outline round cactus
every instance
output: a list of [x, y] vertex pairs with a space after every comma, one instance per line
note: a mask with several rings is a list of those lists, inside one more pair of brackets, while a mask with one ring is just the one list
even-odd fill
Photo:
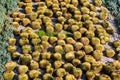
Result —
[[13, 53], [12, 54], [12, 59], [17, 59], [20, 55], [20, 53], [19, 52], [15, 52]]
[[74, 39], [80, 39], [81, 37], [81, 33], [78, 31], [77, 31], [73, 33], [74, 37]]
[[108, 14], [103, 12], [101, 12], [99, 16], [100, 19], [102, 20], [106, 20], [108, 18]]
[[76, 25], [72, 25], [71, 28], [72, 31], [74, 32], [78, 30], [79, 28], [80, 27]]
[[108, 9], [106, 7], [102, 7], [101, 10], [101, 12], [108, 13]]
[[30, 16], [31, 21], [32, 20], [36, 20], [38, 16], [38, 14], [34, 12], [35, 13], [31, 13]]
[[65, 63], [67, 64], [63, 64], [65, 65], [63, 66], [66, 71], [72, 74], [73, 72], [74, 66], [70, 63]]
[[7, 71], [9, 72], [4, 72], [3, 75], [4, 79], [7, 80], [13, 80], [15, 75], [16, 74], [12, 71]]
[[97, 73], [98, 73], [102, 70], [103, 66], [104, 65], [100, 62], [94, 62], [96, 63], [92, 63], [92, 70]]
[[20, 65], [18, 68], [19, 73], [22, 74], [26, 73], [28, 71], [28, 67], [25, 65]]
[[95, 24], [99, 23], [99, 19], [95, 17], [96, 18], [92, 18], [93, 23]]
[[62, 61], [55, 61], [54, 64], [55, 69], [57, 69], [61, 67], [63, 63]]
[[87, 62], [84, 62], [84, 64], [83, 62], [81, 66], [82, 70], [87, 71], [91, 69], [91, 64]]
[[112, 72], [111, 75], [112, 80], [119, 80], [120, 79], [120, 75], [119, 72]]
[[90, 20], [86, 20], [85, 22], [85, 26], [88, 27], [86, 28], [93, 27], [93, 22]]
[[44, 59], [39, 62], [41, 68], [48, 68], [46, 67], [50, 66], [50, 64], [48, 60], [44, 60]]
[[120, 41], [119, 40], [115, 40], [114, 42], [113, 40], [113, 45], [116, 49], [119, 45], [120, 47]]
[[31, 46], [29, 45], [25, 45], [23, 46], [22, 47], [22, 52], [26, 54], [31, 53]]
[[87, 29], [83, 27], [79, 29], [80, 33], [82, 34], [86, 33]]
[[97, 12], [95, 11], [97, 11], [97, 7], [95, 5], [91, 4], [89, 6], [91, 11]]
[[15, 46], [8, 46], [7, 50], [8, 50], [9, 53], [12, 53], [16, 51], [17, 49], [17, 47]]
[[40, 24], [41, 23], [37, 21], [33, 21], [32, 24], [32, 28], [36, 30], [36, 29], [40, 29], [41, 28]]
[[75, 75], [69, 74], [68, 73], [65, 77], [65, 80], [71, 80], [69, 79], [73, 80], [76, 80], [74, 76]]
[[57, 37], [50, 37], [50, 43], [52, 44], [56, 42], [58, 40]]
[[90, 70], [92, 71], [87, 71], [86, 74], [88, 80], [93, 80], [94, 79], [96, 75], [94, 71]]
[[103, 66], [103, 68], [105, 72], [105, 73], [110, 74], [111, 74], [111, 72], [115, 71], [115, 66], [110, 64], [107, 64]]
[[54, 69], [49, 67], [46, 69], [46, 73], [53, 74]]
[[52, 56], [57, 60], [61, 60], [62, 59], [62, 55], [60, 53], [56, 53]]
[[77, 79], [78, 77], [78, 79], [82, 77], [82, 70], [78, 68], [74, 68], [73, 70], [73, 74]]
[[18, 75], [18, 80], [28, 80], [28, 75], [26, 74], [22, 74]]
[[33, 45], [36, 45], [40, 43], [41, 41], [39, 38], [37, 39], [32, 39], [32, 41], [31, 41]]
[[116, 69], [120, 69], [120, 62], [118, 60], [114, 60], [116, 61], [113, 61], [113, 65]]
[[49, 60], [51, 57], [51, 53], [49, 52], [45, 52], [43, 53], [41, 58], [44, 59]]
[[68, 61], [70, 61], [74, 59], [75, 57], [74, 52], [69, 52], [65, 54], [65, 59]]
[[85, 36], [86, 34], [86, 37], [91, 39], [92, 38], [95, 36], [94, 32], [90, 31], [86, 31]]
[[59, 33], [58, 35], [58, 39], [62, 40], [66, 38], [66, 35], [62, 33]]
[[11, 62], [7, 62], [5, 65], [5, 67], [7, 71], [11, 71], [15, 69], [17, 67], [17, 63], [15, 62], [9, 61]]
[[75, 40], [71, 37], [67, 37], [66, 40], [67, 43], [70, 44], [74, 44], [75, 42]]
[[103, 55], [103, 53], [99, 50], [95, 50], [93, 53], [93, 57], [97, 60], [98, 60], [102, 59]]
[[55, 52], [61, 53], [63, 51], [63, 47], [59, 45], [58, 45], [56, 46], [55, 47]]
[[34, 70], [30, 70], [29, 73], [30, 78], [33, 79], [38, 77], [41, 73], [40, 71]]
[[49, 80], [47, 79], [53, 80], [53, 76], [50, 74], [47, 73], [43, 75], [43, 80]]
[[65, 69], [61, 68], [59, 68], [58, 70], [57, 68], [56, 74], [58, 77], [62, 77], [66, 75], [66, 73]]
[[30, 68], [35, 70], [39, 69], [39, 65], [38, 62], [32, 60], [30, 63]]
[[102, 4], [102, 0], [95, 0], [94, 2], [96, 6], [101, 6]]
[[76, 57], [76, 58], [81, 59], [87, 54], [83, 51], [81, 50], [80, 50], [75, 53]]
[[57, 43], [59, 45], [64, 46], [66, 44], [64, 40], [58, 40]]
[[115, 51], [112, 49], [107, 49], [106, 52], [106, 56], [109, 57], [113, 57], [115, 55]]
[[32, 56], [33, 60], [38, 61], [40, 58], [40, 52], [38, 51], [34, 51], [32, 54]]
[[19, 18], [21, 19], [25, 18], [25, 14], [23, 13], [19, 13]]
[[21, 57], [19, 58], [21, 63], [23, 64], [27, 64], [30, 63], [31, 59], [32, 61], [32, 56], [29, 54], [24, 54], [19, 56]]
[[29, 42], [29, 41], [26, 37], [25, 39], [21, 39], [19, 40], [19, 44], [22, 46], [30, 43]]
[[107, 74], [103, 74], [99, 76], [99, 80], [111, 80], [110, 76], [106, 75]]
[[74, 59], [73, 58], [72, 63], [74, 66], [79, 66], [81, 63], [82, 62], [78, 59]]
[[85, 55], [84, 60], [87, 62], [93, 63], [96, 62], [96, 61], [93, 56], [89, 55]]
[[85, 21], [90, 19], [90, 16], [88, 14], [84, 14], [83, 16], [82, 14], [82, 20]]
[[119, 60], [120, 62], [120, 53], [118, 54], [117, 55], [117, 60]]
[[96, 18], [96, 13], [92, 11], [90, 11], [90, 16], [94, 18], [95, 16]]
[[96, 50], [104, 51], [105, 48], [104, 47], [102, 44], [96, 44], [95, 47]]
[[70, 52], [74, 50], [73, 46], [70, 44], [66, 44], [64, 49], [65, 49], [66, 52]]
[[20, 26], [18, 22], [12, 22], [12, 24], [17, 30], [19, 26]]
[[81, 40], [80, 40], [83, 45], [88, 45], [90, 41], [89, 40], [87, 37], [82, 37]]
[[93, 37], [91, 40], [92, 45], [96, 45], [100, 44], [100, 39], [96, 37]]
[[87, 46], [84, 46], [84, 50], [86, 54], [90, 54], [93, 50], [93, 47], [89, 45], [85, 45]]
[[81, 12], [84, 14], [89, 14], [90, 10], [86, 7], [81, 7]]
[[62, 31], [63, 26], [61, 26], [63, 25], [58, 23], [56, 24], [55, 25], [55, 30], [58, 32]]
[[83, 46], [84, 45], [80, 42], [77, 42], [73, 45], [75, 46], [75, 50], [80, 50]]
[[28, 26], [26, 25], [30, 24], [30, 20], [27, 18], [23, 18], [23, 20], [22, 21], [24, 26]]

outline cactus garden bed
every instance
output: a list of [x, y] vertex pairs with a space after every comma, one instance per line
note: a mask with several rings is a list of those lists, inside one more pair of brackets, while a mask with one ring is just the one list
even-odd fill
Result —
[[120, 9], [119, 4], [119, 0], [18, 0], [0, 0], [1, 22], [0, 23], [0, 68], [0, 80], [120, 80], [120, 49], [119, 22], [119, 11]]

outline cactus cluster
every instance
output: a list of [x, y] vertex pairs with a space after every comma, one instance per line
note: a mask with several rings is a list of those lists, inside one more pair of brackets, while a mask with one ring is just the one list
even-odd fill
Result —
[[[118, 54], [117, 58], [119, 59], [115, 61], [113, 63], [105, 64], [101, 62], [100, 61], [104, 55], [111, 58], [116, 56], [115, 52], [116, 53], [113, 49], [106, 49], [104, 48], [104, 44], [108, 44], [110, 41], [110, 37], [114, 32], [109, 21], [108, 22], [109, 14], [107, 8], [103, 7], [102, 5], [102, 1], [100, 0], [93, 0], [93, 2], [91, 2], [87, 0], [20, 0], [18, 4], [20, 10], [17, 11], [11, 14], [11, 18], [13, 18], [13, 20], [12, 24], [14, 27], [14, 32], [15, 38], [10, 38], [9, 41], [9, 46], [7, 47], [7, 51], [9, 52], [11, 56], [13, 61], [11, 62], [6, 63], [5, 66], [6, 70], [3, 75], [5, 80], [13, 80], [16, 78], [19, 80], [72, 80], [76, 80], [84, 77], [81, 76], [85, 75], [86, 79], [89, 80], [93, 80], [97, 78], [99, 80], [119, 80], [120, 76], [118, 72], [116, 72], [120, 67], [120, 63], [118, 60], [120, 60], [120, 54]], [[115, 47], [117, 52], [119, 52], [120, 50], [120, 41], [118, 40], [117, 40], [113, 42], [113, 46]], [[25, 28], [21, 29], [21, 27], [22, 26]], [[15, 72], [17, 71], [18, 73]]]

